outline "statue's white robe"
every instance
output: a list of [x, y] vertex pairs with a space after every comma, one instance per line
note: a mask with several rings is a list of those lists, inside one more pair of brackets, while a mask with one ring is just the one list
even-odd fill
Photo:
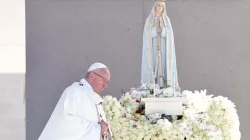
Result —
[[180, 90], [178, 79], [176, 60], [175, 47], [174, 36], [172, 26], [169, 18], [166, 13], [166, 7], [164, 2], [156, 1], [149, 15], [146, 20], [144, 27], [143, 36], [142, 58], [141, 71], [141, 84], [155, 84], [155, 77], [156, 79], [155, 73], [157, 72], [157, 68], [155, 64], [157, 64], [156, 50], [157, 46], [156, 39], [155, 37], [157, 36], [156, 31], [156, 24], [157, 19], [155, 15], [155, 7], [159, 4], [163, 4], [164, 8], [160, 20], [162, 28], [161, 40], [162, 58], [163, 77], [165, 81], [163, 82], [168, 83], [163, 87], [167, 87], [169, 86], [178, 90]]
[[[86, 80], [82, 78], [81, 82], [76, 82], [72, 84], [72, 85], [65, 89], [50, 118], [44, 129], [41, 134], [38, 140], [100, 140], [100, 136], [101, 132], [100, 124], [98, 124], [98, 117], [95, 104], [102, 102], [102, 98], [98, 94], [94, 92], [92, 88]], [[104, 112], [102, 107], [98, 106], [99, 109], [101, 109], [102, 116], [105, 116]]]

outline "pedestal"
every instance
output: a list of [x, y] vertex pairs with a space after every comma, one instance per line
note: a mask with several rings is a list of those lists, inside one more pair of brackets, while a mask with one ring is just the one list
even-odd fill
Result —
[[142, 98], [141, 101], [144, 102], [145, 102], [145, 115], [149, 115], [153, 113], [159, 113], [169, 115], [182, 115], [183, 113], [183, 103], [182, 98], [178, 97], [170, 97], [168, 98]]

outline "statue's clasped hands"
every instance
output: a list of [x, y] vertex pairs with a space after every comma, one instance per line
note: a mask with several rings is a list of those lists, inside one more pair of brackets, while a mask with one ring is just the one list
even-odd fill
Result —
[[157, 21], [157, 27], [161, 27], [160, 22], [160, 18], [158, 18]]

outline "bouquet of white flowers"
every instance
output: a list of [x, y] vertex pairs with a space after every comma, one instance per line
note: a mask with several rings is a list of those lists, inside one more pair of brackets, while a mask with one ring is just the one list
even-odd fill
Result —
[[140, 99], [154, 96], [153, 95], [153, 87], [150, 85], [143, 85], [139, 88], [132, 88], [130, 92], [125, 92], [122, 96], [119, 101], [115, 98], [111, 96], [105, 96], [103, 104], [104, 110], [106, 114], [108, 123], [109, 123], [115, 140], [162, 140], [166, 139], [173, 140], [240, 140], [241, 136], [239, 129], [239, 120], [235, 106], [231, 101], [224, 97], [215, 97], [206, 94], [206, 90], [193, 92], [185, 90], [182, 93], [178, 92], [173, 92], [172, 88], [160, 89], [154, 89], [156, 97], [186, 97], [186, 103], [183, 105], [184, 109], [182, 116], [170, 116], [163, 114], [157, 113], [146, 116], [145, 113], [145, 107]]

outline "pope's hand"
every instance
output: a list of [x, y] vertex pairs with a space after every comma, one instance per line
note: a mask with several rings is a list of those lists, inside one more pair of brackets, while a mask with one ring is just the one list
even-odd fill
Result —
[[106, 136], [107, 136], [108, 126], [108, 124], [102, 120], [98, 123], [101, 125], [101, 135]]

